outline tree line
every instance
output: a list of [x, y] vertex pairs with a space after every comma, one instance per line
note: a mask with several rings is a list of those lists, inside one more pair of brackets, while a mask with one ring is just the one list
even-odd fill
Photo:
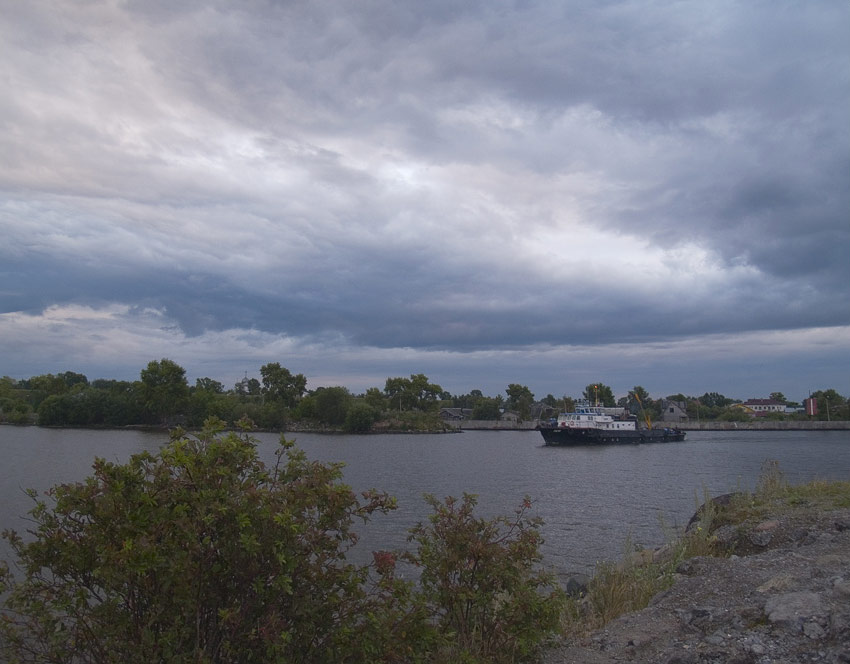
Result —
[[[381, 430], [441, 429], [440, 408], [462, 409], [467, 419], [496, 420], [511, 412], [520, 420], [545, 419], [574, 408], [576, 399], [565, 395], [560, 397], [549, 394], [538, 400], [528, 386], [511, 382], [502, 395], [488, 396], [476, 388], [465, 394], [453, 395], [421, 373], [403, 377], [387, 377], [383, 388], [375, 386], [357, 395], [341, 385], [308, 389], [306, 377], [274, 362], [260, 366], [259, 377], [245, 377], [230, 388], [209, 377], [199, 378], [190, 386], [184, 368], [168, 358], [149, 362], [136, 381], [98, 379], [90, 381], [84, 374], [68, 371], [16, 380], [6, 376], [0, 379], [0, 421], [12, 424], [35, 423], [44, 426], [202, 426], [207, 417], [215, 417], [232, 424], [243, 419], [252, 421], [258, 428], [278, 430], [294, 426], [324, 428], [359, 433]], [[617, 400], [611, 387], [600, 381], [587, 385], [578, 398], [607, 407], [621, 407], [640, 418], [660, 420], [665, 401], [681, 403], [691, 419], [747, 420], [749, 416], [736, 401], [714, 391], [698, 396], [673, 395], [654, 399], [639, 385]], [[832, 388], [812, 393], [818, 404], [818, 419], [850, 419], [848, 400]], [[806, 418], [803, 414], [770, 413], [765, 417], [777, 419]], [[800, 405], [786, 400], [782, 393], [773, 392], [770, 397], [789, 406]]]

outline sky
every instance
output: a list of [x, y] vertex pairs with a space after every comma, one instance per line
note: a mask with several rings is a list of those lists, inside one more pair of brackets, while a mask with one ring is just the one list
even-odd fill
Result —
[[190, 382], [207, 375], [229, 386], [273, 361], [307, 377], [309, 388], [342, 384], [355, 392], [384, 385], [386, 378], [421, 373], [453, 393], [503, 394], [508, 383], [524, 383], [537, 395], [579, 395], [587, 384], [602, 380], [619, 396], [640, 384], [656, 397], [714, 391], [742, 400], [779, 391], [798, 401], [817, 388], [850, 395], [850, 8], [845, 0], [794, 1], [403, 1], [0, 0], [0, 298], [0, 374], [18, 378], [70, 370], [95, 378], [137, 379], [149, 361], [166, 357], [185, 367]]

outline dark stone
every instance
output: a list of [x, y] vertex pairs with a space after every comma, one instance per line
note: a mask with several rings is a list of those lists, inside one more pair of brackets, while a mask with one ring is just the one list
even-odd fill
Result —
[[760, 547], [765, 547], [772, 541], [772, 533], [764, 531], [753, 531], [748, 534], [748, 540], [754, 545]]
[[583, 574], [573, 574], [567, 581], [565, 585], [565, 592], [571, 597], [578, 598], [582, 597], [587, 593], [589, 577]]
[[684, 532], [689, 532], [692, 528], [696, 526], [702, 518], [706, 508], [706, 504], [710, 503], [712, 505], [716, 508], [721, 508], [728, 507], [735, 497], [742, 495], [741, 492], [733, 492], [715, 497], [709, 500], [708, 503], [701, 505], [696, 511], [689, 521]]

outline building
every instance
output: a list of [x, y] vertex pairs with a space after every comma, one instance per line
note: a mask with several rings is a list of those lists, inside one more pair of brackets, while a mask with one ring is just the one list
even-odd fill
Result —
[[661, 420], [665, 422], [675, 422], [679, 423], [689, 421], [689, 417], [686, 409], [686, 402], [682, 401], [677, 401], [666, 399], [661, 399]]
[[749, 399], [741, 405], [751, 409], [756, 416], [760, 414], [773, 412], [784, 413], [786, 408], [785, 403], [771, 399]]
[[470, 419], [472, 414], [472, 409], [456, 408], [441, 408], [439, 413], [441, 418], [448, 421], [458, 421]]

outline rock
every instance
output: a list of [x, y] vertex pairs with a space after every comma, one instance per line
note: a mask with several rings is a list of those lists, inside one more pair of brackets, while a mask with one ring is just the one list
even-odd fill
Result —
[[[805, 511], [777, 516], [768, 514], [761, 523], [776, 522], [768, 527], [741, 529], [739, 554], [725, 558], [697, 557], [680, 562], [673, 586], [655, 596], [646, 609], [619, 617], [585, 640], [552, 649], [543, 655], [544, 664], [645, 662], [655, 664], [751, 664], [821, 662], [827, 664], [850, 663], [850, 528], [838, 529], [835, 523], [850, 523], [850, 508], [827, 512]], [[766, 545], [757, 547], [751, 543], [748, 536], [760, 533], [771, 536]]]
[[834, 581], [833, 586], [834, 589], [837, 594], [844, 597], [850, 598], [850, 581], [843, 579], [839, 578]]
[[826, 615], [825, 606], [821, 597], [818, 593], [802, 591], [804, 592], [793, 592], [772, 596], [766, 601], [764, 610], [768, 620], [772, 623], [780, 623], [797, 630], [802, 630], [804, 622], [813, 620], [824, 619]]
[[842, 556], [834, 554], [829, 554], [818, 557], [815, 561], [815, 567], [821, 572], [826, 572], [831, 569], [836, 569], [846, 562]]
[[699, 507], [689, 521], [685, 529], [685, 533], [691, 531], [693, 527], [697, 526], [702, 519], [705, 513], [707, 504], [709, 504], [714, 508], [721, 508], [729, 506], [735, 498], [742, 495], [741, 492], [734, 492], [715, 497]]
[[771, 520], [764, 521], [753, 528], [757, 532], [763, 532], [775, 530], [779, 527], [780, 523], [778, 520], [773, 519]]
[[673, 543], [668, 543], [656, 549], [652, 552], [652, 563], [665, 563], [672, 559], [676, 552], [676, 548]]
[[564, 586], [565, 592], [571, 597], [578, 598], [582, 597], [587, 593], [588, 585], [590, 578], [584, 574], [578, 573], [570, 576]]
[[772, 532], [766, 531], [757, 531], [755, 530], [748, 533], [747, 538], [749, 542], [755, 546], [764, 548], [768, 546], [773, 538]]
[[735, 548], [739, 540], [739, 531], [736, 525], [724, 525], [713, 532], [714, 537], [715, 537], [720, 548], [725, 551], [730, 551]]
[[817, 622], [808, 622], [803, 624], [802, 632], [809, 638], [815, 640], [824, 638], [826, 631]]
[[773, 577], [756, 589], [759, 593], [767, 593], [790, 590], [795, 585], [796, 581], [795, 577], [787, 573], [782, 573], [774, 577]]

